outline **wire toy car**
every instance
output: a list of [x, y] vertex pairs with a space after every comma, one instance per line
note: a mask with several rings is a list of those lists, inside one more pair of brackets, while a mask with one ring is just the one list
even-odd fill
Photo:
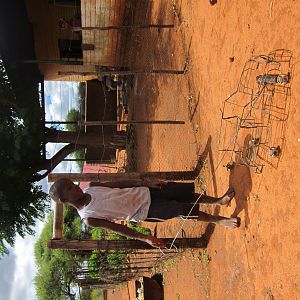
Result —
[[285, 126], [289, 111], [292, 59], [292, 55], [291, 51], [283, 49], [278, 49], [266, 55], [256, 55], [251, 57], [244, 65], [236, 90], [232, 93], [224, 100], [221, 111], [222, 115], [219, 136], [219, 151], [230, 153], [229, 162], [226, 167], [235, 164], [242, 164], [252, 168], [258, 173], [261, 173], [265, 163], [277, 168], [284, 144], [284, 136]]

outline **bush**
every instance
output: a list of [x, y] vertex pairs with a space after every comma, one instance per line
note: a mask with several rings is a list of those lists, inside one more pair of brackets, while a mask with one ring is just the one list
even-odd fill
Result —
[[[122, 274], [124, 265], [124, 261], [127, 255], [132, 250], [121, 250], [101, 251], [95, 250], [91, 255], [88, 261], [88, 268], [91, 272], [91, 277], [97, 278], [103, 272], [107, 271], [107, 269], [110, 269], [110, 275]], [[91, 231], [92, 239], [99, 240], [123, 240], [128, 239], [112, 231], [107, 230], [100, 228], [93, 228]], [[128, 227], [132, 228], [138, 232], [146, 235], [150, 235], [150, 229], [142, 227], [133, 222], [129, 222]]]
[[104, 300], [104, 291], [100, 289], [94, 289], [91, 293], [91, 300]]

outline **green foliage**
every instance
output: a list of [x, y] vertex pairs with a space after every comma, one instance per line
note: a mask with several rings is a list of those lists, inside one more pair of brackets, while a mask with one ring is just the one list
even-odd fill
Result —
[[48, 218], [40, 235], [38, 240], [36, 241], [34, 249], [34, 253], [35, 259], [37, 266], [41, 266], [43, 263], [43, 261], [49, 261], [51, 257], [51, 251], [46, 245], [48, 240], [51, 239], [52, 235], [53, 217], [53, 212], [48, 215]]
[[[96, 277], [103, 272], [107, 265], [112, 269], [110, 274], [117, 274], [122, 273], [121, 269], [124, 265], [123, 263], [126, 257], [130, 250], [120, 250], [102, 251], [98, 251], [94, 250], [88, 261], [88, 267], [91, 272], [91, 277]], [[91, 231], [92, 239], [99, 240], [104, 240], [102, 239], [111, 240], [123, 240], [127, 238], [114, 232], [110, 231], [100, 228], [93, 228]], [[142, 227], [133, 222], [129, 222], [127, 226], [143, 234], [148, 235], [150, 234], [150, 229]]]
[[[117, 274], [119, 268], [123, 266], [123, 262], [127, 255], [128, 251], [124, 250], [100, 251], [94, 250], [89, 258], [88, 263], [88, 267], [91, 272], [91, 277], [98, 277], [101, 273], [108, 265], [112, 268], [116, 270], [115, 272], [111, 272]], [[91, 231], [92, 239], [99, 240], [123, 240], [127, 238], [112, 231], [107, 230], [100, 228], [93, 228]]]
[[114, 250], [110, 251], [107, 257], [107, 261], [109, 265], [113, 268], [117, 270], [121, 267], [123, 266], [124, 258], [125, 260], [127, 253], [130, 251], [126, 250]]
[[0, 160], [1, 167], [0, 173], [0, 256], [8, 252], [5, 245], [5, 241], [13, 247], [16, 233], [23, 237], [27, 234], [34, 234], [33, 227], [37, 219], [43, 219], [49, 207], [49, 203], [48, 199], [39, 186], [34, 185], [34, 176], [38, 173], [31, 167], [35, 164], [39, 164], [42, 160], [41, 152], [43, 147], [42, 112], [38, 99], [38, 86], [19, 86], [10, 81], [7, 71], [3, 63], [0, 58]]
[[[50, 214], [41, 234], [35, 245], [35, 249], [34, 253], [38, 271], [34, 281], [36, 290], [37, 298], [42, 300], [65, 299], [68, 297], [71, 299], [75, 299], [75, 295], [71, 288], [73, 287], [74, 271], [81, 266], [82, 259], [77, 257], [68, 251], [58, 250], [50, 250], [47, 246], [47, 241], [52, 237], [53, 214]], [[64, 211], [64, 219], [65, 223], [64, 230], [64, 236], [68, 235], [69, 239], [75, 239], [81, 237], [81, 224], [78, 216], [72, 209], [66, 208]]]
[[[73, 108], [71, 109], [70, 109], [66, 117], [66, 121], [71, 122], [79, 121], [81, 120], [81, 116], [80, 111]], [[70, 124], [66, 124], [66, 129], [69, 131], [74, 131], [76, 132], [80, 130], [80, 128], [78, 124], [76, 123], [72, 123]]]
[[143, 227], [138, 225], [138, 224], [133, 222], [129, 222], [128, 225], [129, 228], [136, 230], [136, 231], [145, 235], [149, 235], [151, 234], [151, 230], [148, 228]]
[[89, 299], [94, 300], [104, 300], [104, 291], [100, 289], [94, 289], [91, 294], [91, 298]]
[[91, 298], [92, 290], [90, 289], [82, 289], [80, 293], [80, 298], [78, 299], [83, 300], [90, 300]]
[[[85, 149], [80, 149], [74, 152], [75, 159], [81, 159], [85, 158]], [[83, 169], [84, 162], [82, 161], [78, 161], [76, 162], [80, 170], [82, 171]]]
[[[53, 217], [53, 212], [48, 217], [47, 221], [39, 238], [35, 245], [35, 249], [34, 253], [38, 271], [35, 279], [35, 283], [37, 298], [42, 300], [63, 299], [75, 299], [74, 291], [72, 293], [73, 282], [75, 278], [74, 272], [83, 265], [87, 265], [90, 272], [89, 274], [92, 278], [96, 278], [100, 276], [107, 277], [107, 271], [109, 270], [109, 276], [121, 275], [123, 271], [124, 263], [126, 256], [130, 250], [98, 251], [93, 251], [91, 255], [87, 258], [77, 257], [70, 252], [61, 250], [50, 250], [47, 246], [47, 241], [52, 237]], [[64, 238], [69, 239], [92, 238], [98, 240], [100, 239], [113, 240], [127, 239], [124, 237], [111, 231], [100, 228], [93, 228], [89, 231], [85, 231], [83, 226], [75, 209], [70, 206], [64, 206]], [[82, 299], [102, 299], [102, 293], [100, 291], [91, 293], [82, 293]], [[150, 233], [148, 229], [139, 226], [131, 222], [129, 226], [140, 232], [145, 234]]]
[[[91, 235], [92, 239], [97, 240], [109, 239], [110, 240], [123, 240], [127, 238], [123, 236], [116, 233], [112, 231], [106, 230], [102, 228], [92, 228], [91, 231]], [[150, 235], [151, 233], [150, 229], [140, 226], [137, 224], [133, 222], [128, 222], [128, 227], [135, 230], [140, 233], [147, 235]]]
[[86, 89], [86, 83], [84, 82], [80, 82], [78, 85], [78, 107], [80, 108], [81, 112], [84, 112], [85, 108]]
[[40, 268], [35, 278], [35, 282], [37, 298], [46, 300], [59, 299], [66, 299], [66, 295], [67, 296], [72, 299], [75, 299], [75, 295], [71, 291], [71, 283], [72, 277], [65, 271], [70, 269], [70, 262], [66, 263], [61, 263], [64, 261], [62, 251], [55, 251], [55, 255], [52, 255], [51, 259], [48, 263], [44, 263]]
[[88, 268], [90, 272], [90, 276], [93, 278], [96, 278], [104, 272], [107, 272], [108, 267], [110, 270], [110, 275], [114, 275], [122, 273], [122, 270], [119, 270], [123, 267], [123, 263], [129, 251], [130, 250], [120, 250], [102, 251], [94, 250], [92, 254], [90, 256], [88, 260]]
[[106, 234], [106, 230], [105, 230], [101, 228], [92, 228], [91, 232], [91, 236], [93, 240], [101, 240], [105, 239]]
[[205, 251], [201, 252], [200, 251], [199, 257], [200, 259], [203, 264], [203, 265], [208, 266], [211, 260], [211, 258], [209, 254]]
[[64, 208], [64, 223], [63, 234], [65, 239], [90, 239], [91, 234], [89, 228], [81, 220], [76, 209], [75, 208], [71, 206], [65, 205]]
[[[68, 112], [68, 113], [66, 117], [66, 121], [71, 122], [76, 121], [80, 121], [81, 119], [81, 115], [80, 111], [73, 108]], [[77, 132], [81, 130], [80, 126], [76, 123], [77, 124], [66, 124], [66, 129], [69, 131]], [[75, 159], [81, 159], [85, 157], [85, 149], [80, 149], [74, 152]], [[83, 161], [76, 161], [77, 164], [82, 171], [83, 168]]]

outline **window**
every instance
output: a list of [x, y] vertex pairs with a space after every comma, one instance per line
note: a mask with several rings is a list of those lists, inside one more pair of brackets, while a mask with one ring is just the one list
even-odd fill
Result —
[[71, 40], [59, 39], [58, 44], [59, 49], [60, 53], [60, 58], [71, 59], [69, 58], [81, 59], [83, 58], [82, 47], [82, 41], [80, 40]]

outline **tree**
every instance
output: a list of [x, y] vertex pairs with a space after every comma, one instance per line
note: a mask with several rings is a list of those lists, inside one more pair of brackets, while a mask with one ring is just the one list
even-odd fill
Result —
[[[81, 115], [80, 111], [73, 108], [71, 108], [66, 117], [66, 121], [70, 122], [74, 121], [78, 121], [77, 122], [81, 120]], [[75, 151], [74, 154], [75, 158], [80, 160], [76, 161], [77, 164], [81, 171], [83, 168], [83, 161], [79, 159], [83, 159], [85, 156], [85, 151], [82, 147], [81, 149]], [[67, 124], [66, 125], [66, 129], [69, 131], [80, 131], [80, 127], [78, 123], [69, 123]]]
[[[70, 122], [74, 121], [76, 122], [81, 121], [81, 115], [80, 111], [74, 108], [73, 108], [71, 109], [70, 109], [66, 117], [66, 121]], [[80, 125], [79, 127], [78, 123], [69, 123], [65, 125], [67, 126], [66, 127], [67, 131], [76, 132], [80, 131]]]
[[[23, 91], [23, 96], [21, 100], [17, 102], [17, 97], [20, 93], [19, 89], [14, 90], [9, 80], [2, 62], [0, 60], [0, 140], [1, 144], [0, 153], [0, 216], [0, 254], [8, 253], [5, 241], [12, 247], [17, 233], [22, 237], [33, 232], [33, 227], [37, 218], [43, 219], [47, 208], [47, 196], [42, 192], [40, 187], [34, 185], [30, 168], [30, 164], [34, 164], [40, 162], [41, 152], [41, 143], [39, 131], [40, 117], [41, 119], [40, 108], [36, 105], [32, 105], [29, 110], [24, 108], [25, 99], [28, 97], [29, 91]], [[37, 116], [33, 122], [32, 116]], [[31, 132], [37, 133], [32, 136]]]
[[[67, 144], [50, 159], [43, 159], [41, 162], [31, 166], [34, 174], [33, 180], [37, 181], [47, 176], [66, 156], [75, 151], [89, 146], [94, 147], [103, 147], [112, 148], [125, 149], [126, 145], [126, 133], [122, 131], [110, 135], [108, 134], [99, 135], [98, 133], [86, 133], [82, 130], [77, 132], [65, 131], [58, 130], [49, 128], [45, 128], [45, 143], [65, 143]], [[46, 171], [41, 174], [36, 174], [41, 171]]]
[[[33, 227], [37, 218], [44, 218], [45, 213], [49, 207], [49, 202], [47, 196], [35, 182], [44, 178], [68, 155], [74, 151], [89, 146], [100, 146], [118, 148], [125, 148], [126, 136], [124, 132], [117, 132], [111, 135], [88, 134], [82, 131], [72, 132], [57, 130], [45, 127], [43, 112], [39, 102], [38, 78], [33, 80], [28, 71], [23, 73], [14, 65], [0, 60], [0, 140], [1, 144], [0, 153], [0, 247], [0, 255], [8, 252], [4, 241], [13, 246], [16, 234], [23, 236], [33, 233]], [[45, 157], [44, 151], [46, 143], [66, 143], [66, 145], [49, 159]]]
[[[73, 281], [75, 277], [74, 273], [81, 265], [83, 259], [67, 251], [61, 250], [50, 250], [47, 246], [47, 241], [52, 237], [53, 214], [49, 214], [48, 219], [38, 240], [35, 245], [35, 259], [37, 266], [37, 274], [34, 281], [36, 290], [37, 298], [42, 300], [63, 299], [75, 299], [75, 293], [73, 288], [75, 285]], [[80, 218], [73, 208], [65, 207], [64, 212], [64, 236], [71, 238], [81, 238], [81, 227]]]

